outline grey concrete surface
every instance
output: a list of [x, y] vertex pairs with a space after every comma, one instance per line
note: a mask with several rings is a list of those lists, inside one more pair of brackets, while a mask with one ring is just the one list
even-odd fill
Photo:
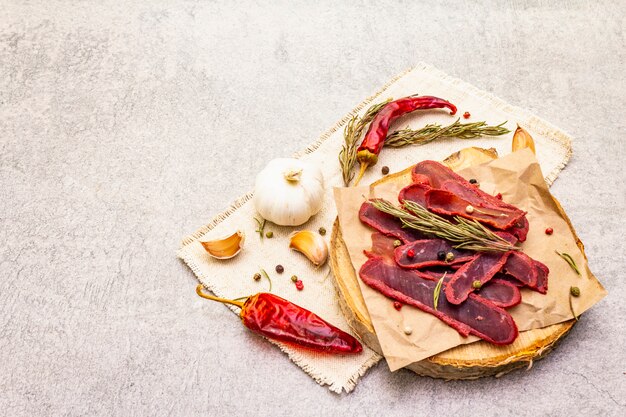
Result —
[[[0, 1], [0, 416], [257, 415], [320, 416], [553, 415], [624, 415], [626, 411], [625, 205], [625, 3], [612, 1], [432, 1], [285, 2], [99, 1], [4, 1]], [[536, 363], [531, 371], [468, 382], [448, 382], [418, 377], [410, 372], [389, 373], [383, 362], [370, 371], [351, 395], [337, 395], [318, 385], [276, 349], [242, 329], [224, 307], [197, 300], [192, 273], [174, 255], [179, 241], [252, 186], [255, 175], [270, 158], [301, 150], [357, 103], [397, 73], [422, 60], [538, 114], [574, 135], [574, 156], [553, 187], [585, 243], [591, 268], [609, 291], [609, 296], [582, 318], [569, 337], [547, 359]]]

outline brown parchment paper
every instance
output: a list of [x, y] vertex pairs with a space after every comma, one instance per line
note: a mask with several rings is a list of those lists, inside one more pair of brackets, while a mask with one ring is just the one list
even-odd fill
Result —
[[[466, 179], [475, 178], [479, 181], [481, 189], [491, 194], [501, 193], [504, 201], [511, 203], [526, 211], [530, 226], [527, 240], [521, 246], [525, 253], [547, 265], [550, 270], [547, 295], [543, 295], [528, 289], [522, 289], [522, 303], [509, 309], [520, 331], [544, 327], [572, 319], [573, 315], [570, 306], [570, 286], [580, 287], [581, 297], [572, 298], [572, 307], [578, 316], [603, 298], [607, 293], [589, 269], [586, 261], [567, 222], [549, 191], [538, 163], [531, 151], [525, 149], [484, 164], [468, 168], [458, 172]], [[451, 348], [478, 340], [475, 336], [464, 338], [458, 332], [435, 317], [410, 306], [404, 306], [400, 312], [396, 311], [387, 297], [365, 285], [359, 278], [359, 284], [374, 327], [389, 368], [393, 371]], [[335, 197], [341, 230], [354, 267], [357, 272], [366, 260], [363, 250], [371, 249], [371, 235], [374, 230], [362, 224], [358, 218], [358, 211], [365, 197], [384, 198], [395, 203], [400, 189], [407, 184], [387, 183], [374, 187], [335, 188]], [[577, 275], [565, 261], [556, 254], [555, 250], [570, 254], [581, 271], [581, 276]], [[553, 235], [547, 236], [544, 231], [548, 226], [554, 229]], [[409, 325], [413, 331], [408, 337], [402, 330]]]

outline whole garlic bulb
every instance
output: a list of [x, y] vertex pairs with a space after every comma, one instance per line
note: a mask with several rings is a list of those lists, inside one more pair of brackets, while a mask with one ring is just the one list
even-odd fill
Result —
[[282, 226], [295, 226], [303, 224], [312, 216], [320, 211], [323, 203], [324, 191], [323, 176], [321, 170], [308, 162], [291, 158], [280, 158], [272, 160], [257, 176], [254, 193], [254, 202], [256, 210], [265, 219]]

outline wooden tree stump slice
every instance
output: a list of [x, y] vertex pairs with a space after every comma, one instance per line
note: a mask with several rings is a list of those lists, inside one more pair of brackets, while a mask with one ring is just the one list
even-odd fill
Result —
[[[571, 320], [543, 328], [520, 332], [519, 336], [512, 344], [505, 346], [497, 346], [484, 341], [479, 341], [465, 345], [458, 346], [421, 361], [411, 364], [407, 368], [420, 375], [446, 379], [473, 379], [489, 376], [501, 376], [515, 369], [524, 367], [530, 368], [535, 361], [545, 357], [572, 328], [577, 321]], [[363, 342], [375, 351], [382, 354], [369, 314], [361, 293], [356, 272], [352, 265], [347, 248], [343, 239], [337, 219], [333, 226], [331, 238], [331, 253], [330, 262], [341, 308], [349, 324]], [[374, 183], [374, 185], [392, 181], [409, 184], [411, 167], [401, 172], [389, 175]], [[567, 221], [583, 253], [584, 249], [565, 213], [561, 208], [561, 213]], [[485, 162], [496, 157], [488, 155], [490, 151], [485, 151], [487, 159], [477, 163]], [[455, 170], [461, 169], [466, 164], [453, 166]]]

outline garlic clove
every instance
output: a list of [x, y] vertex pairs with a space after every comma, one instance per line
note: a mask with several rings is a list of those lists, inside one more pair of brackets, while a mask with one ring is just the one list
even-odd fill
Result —
[[524, 129], [518, 125], [513, 137], [512, 142], [512, 151], [516, 151], [525, 148], [529, 148], [535, 155], [535, 146], [534, 141], [531, 135]]
[[209, 255], [217, 259], [229, 259], [234, 257], [242, 250], [245, 239], [245, 234], [239, 230], [228, 236], [218, 239], [207, 241], [200, 241], [200, 242]]
[[304, 254], [314, 265], [319, 266], [324, 264], [328, 257], [328, 248], [326, 243], [322, 236], [315, 232], [307, 230], [293, 232], [290, 236], [290, 242], [289, 247]]

